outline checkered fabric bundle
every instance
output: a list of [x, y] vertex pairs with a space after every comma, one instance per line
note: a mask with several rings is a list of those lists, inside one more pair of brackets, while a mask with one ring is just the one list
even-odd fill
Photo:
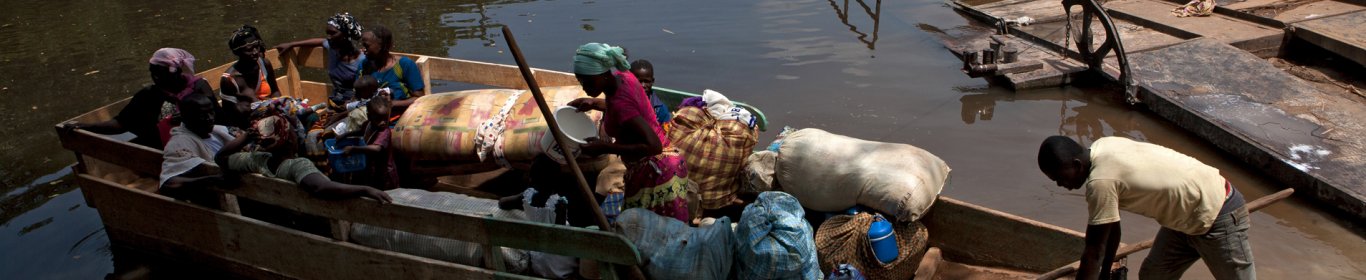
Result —
[[702, 209], [717, 209], [730, 205], [734, 199], [736, 190], [741, 184], [741, 173], [744, 164], [752, 149], [757, 143], [757, 132], [745, 123], [734, 120], [719, 120], [702, 108], [694, 107], [682, 107], [674, 116], [668, 135], [674, 147], [678, 148], [685, 156], [690, 179], [699, 185]]
[[737, 246], [737, 279], [821, 279], [821, 274], [811, 227], [804, 218], [804, 210], [796, 198], [782, 192], [762, 192], [756, 201], [745, 208], [736, 228]]

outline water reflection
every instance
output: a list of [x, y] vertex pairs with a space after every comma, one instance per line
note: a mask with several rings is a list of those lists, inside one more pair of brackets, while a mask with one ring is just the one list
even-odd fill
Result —
[[878, 33], [880, 25], [881, 13], [881, 0], [875, 0], [874, 6], [870, 8], [869, 5], [862, 0], [854, 0], [858, 6], [862, 8], [863, 12], [871, 18], [873, 25], [871, 35], [861, 31], [855, 25], [850, 23], [849, 11], [850, 13], [850, 0], [844, 0], [842, 6], [837, 4], [835, 0], [829, 0], [830, 6], [835, 9], [836, 14], [844, 25], [848, 26], [850, 31], [859, 35], [857, 39], [867, 45], [870, 50], [875, 49], [875, 44], [878, 39]]
[[1139, 113], [1129, 109], [1115, 99], [1113, 94], [1104, 89], [1076, 89], [1016, 92], [997, 88], [958, 88], [960, 92], [970, 93], [959, 98], [962, 107], [960, 114], [962, 122], [970, 125], [978, 121], [990, 121], [994, 116], [997, 104], [1001, 102], [1007, 103], [1033, 101], [1058, 101], [1058, 123], [1057, 134], [1073, 137], [1083, 143], [1087, 143], [1105, 136], [1120, 136], [1141, 141], [1149, 141], [1143, 131], [1157, 125], [1156, 121], [1146, 118]]

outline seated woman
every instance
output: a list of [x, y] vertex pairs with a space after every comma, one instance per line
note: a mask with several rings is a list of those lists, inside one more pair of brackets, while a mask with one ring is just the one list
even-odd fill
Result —
[[[629, 65], [621, 48], [599, 43], [589, 43], [578, 48], [574, 60], [574, 72], [586, 93], [593, 98], [579, 98], [567, 104], [581, 111], [596, 110], [605, 112], [603, 123], [604, 130], [614, 141], [594, 139], [582, 146], [582, 152], [589, 155], [610, 154], [619, 155], [626, 166], [624, 208], [646, 208], [656, 213], [686, 222], [690, 221], [687, 203], [687, 171], [682, 155], [671, 147], [656, 118], [655, 112], [641, 85], [629, 70]], [[594, 98], [606, 94], [605, 99]]]
[[416, 98], [425, 95], [425, 85], [420, 70], [415, 62], [408, 58], [390, 53], [393, 43], [393, 34], [382, 25], [378, 25], [362, 34], [362, 43], [365, 50], [366, 59], [363, 65], [363, 74], [375, 77], [382, 88], [389, 88], [391, 95], [393, 108], [391, 120], [396, 120]]
[[[149, 68], [153, 84], [138, 91], [124, 108], [113, 119], [95, 123], [81, 123], [75, 122], [62, 125], [65, 130], [83, 129], [96, 133], [110, 135], [128, 132], [135, 135], [132, 143], [160, 150], [170, 137], [170, 128], [174, 126], [172, 121], [174, 113], [164, 114], [162, 109], [165, 103], [177, 104], [180, 99], [192, 93], [198, 93], [213, 96], [212, 87], [202, 78], [195, 76], [194, 63], [195, 57], [182, 49], [170, 48], [163, 48], [156, 51], [149, 61]], [[211, 98], [215, 103], [217, 98]]]
[[229, 127], [246, 128], [249, 124], [248, 112], [252, 109], [251, 103], [280, 96], [273, 66], [268, 60], [264, 59], [265, 49], [259, 31], [251, 25], [244, 25], [232, 33], [228, 41], [228, 47], [239, 58], [228, 70], [223, 73], [220, 84], [220, 92], [223, 98], [224, 111], [225, 115], [220, 117], [220, 123]]
[[342, 111], [342, 106], [354, 98], [355, 91], [352, 85], [360, 75], [361, 63], [366, 59], [359, 46], [363, 28], [350, 13], [338, 13], [326, 21], [325, 37], [302, 40], [278, 45], [274, 47], [280, 52], [297, 47], [306, 48], [323, 47], [328, 76], [332, 85], [332, 90], [328, 95], [329, 107], [338, 112]]

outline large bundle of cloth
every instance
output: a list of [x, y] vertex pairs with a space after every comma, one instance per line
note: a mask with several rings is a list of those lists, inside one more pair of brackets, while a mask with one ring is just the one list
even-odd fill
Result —
[[866, 212], [853, 215], [841, 215], [830, 218], [821, 224], [815, 235], [815, 241], [822, 271], [829, 273], [835, 271], [840, 264], [851, 265], [864, 275], [876, 279], [911, 279], [928, 247], [928, 233], [925, 227], [918, 222], [906, 223], [893, 223], [894, 235], [897, 241], [898, 257], [889, 263], [883, 264], [877, 258], [872, 249], [868, 233], [870, 226], [875, 218]]
[[823, 130], [809, 128], [794, 131], [784, 136], [776, 161], [776, 180], [782, 191], [789, 193], [799, 199], [804, 207], [821, 212], [838, 212], [860, 204], [894, 217], [899, 222], [917, 221], [933, 203], [948, 180], [950, 169], [944, 161], [929, 152], [911, 145], [863, 140], [830, 133]]
[[745, 208], [735, 231], [738, 240], [737, 249], [737, 271], [738, 279], [820, 279], [821, 274], [810, 224], [803, 218], [805, 214], [800, 203], [793, 196], [780, 192], [765, 192], [760, 194], [757, 200]]
[[754, 126], [755, 120], [748, 111], [733, 104], [721, 94], [707, 89], [702, 98], [705, 108], [685, 105], [680, 107], [671, 121], [672, 125], [668, 133], [671, 142], [685, 157], [690, 179], [698, 184], [701, 201], [700, 206], [706, 209], [716, 209], [731, 205], [736, 201], [735, 196], [736, 189], [741, 185], [741, 172], [746, 160], [758, 139], [757, 132]]
[[694, 228], [672, 217], [666, 217], [642, 208], [633, 208], [623, 211], [617, 218], [613, 226], [636, 246], [642, 256], [648, 260], [644, 270], [650, 279], [726, 279], [730, 273], [733, 262], [736, 239], [732, 231], [729, 218], [722, 217], [714, 224]]
[[[418, 97], [394, 125], [392, 140], [394, 150], [413, 160], [431, 160], [469, 163], [474, 162], [495, 162], [504, 167], [510, 166], [514, 163], [528, 163], [543, 152], [543, 139], [548, 130], [548, 124], [528, 90], [500, 89], [480, 89], [434, 94]], [[546, 87], [541, 89], [548, 104], [552, 108], [563, 106], [574, 99], [587, 96], [580, 86], [564, 86], [560, 87]], [[601, 121], [601, 112], [588, 112], [594, 122]]]

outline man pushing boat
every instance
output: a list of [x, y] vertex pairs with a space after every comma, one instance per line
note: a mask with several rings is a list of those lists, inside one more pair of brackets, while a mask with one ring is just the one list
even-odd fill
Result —
[[1248, 240], [1249, 216], [1242, 194], [1220, 175], [1218, 170], [1190, 157], [1165, 147], [1118, 137], [1106, 137], [1095, 140], [1087, 150], [1072, 139], [1062, 136], [1052, 136], [1043, 141], [1038, 154], [1038, 163], [1041, 170], [1061, 187], [1072, 190], [1084, 187], [1089, 219], [1085, 237], [1085, 246], [1076, 279], [1107, 279], [1109, 275], [1102, 270], [1102, 265], [1113, 263], [1120, 238], [1120, 209], [1153, 218], [1162, 226], [1154, 240], [1152, 250], [1140, 268], [1139, 279], [1179, 279], [1195, 260], [1203, 259], [1216, 279], [1255, 279], [1252, 250]]

